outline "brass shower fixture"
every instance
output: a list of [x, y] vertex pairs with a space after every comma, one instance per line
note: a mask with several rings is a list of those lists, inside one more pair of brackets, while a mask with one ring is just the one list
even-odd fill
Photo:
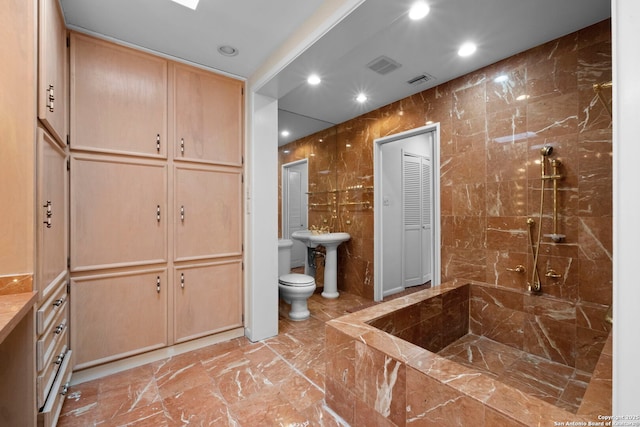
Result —
[[[531, 292], [538, 293], [542, 292], [542, 287], [540, 277], [538, 270], [538, 264], [540, 249], [542, 238], [542, 223], [544, 203], [545, 187], [546, 181], [551, 180], [553, 183], [553, 233], [544, 235], [544, 237], [550, 237], [554, 243], [559, 243], [563, 241], [565, 236], [558, 233], [557, 219], [558, 209], [558, 180], [562, 179], [563, 177], [559, 170], [561, 163], [558, 159], [547, 159], [553, 152], [553, 146], [546, 145], [540, 149], [541, 159], [540, 158], [541, 169], [541, 190], [539, 220], [537, 239], [537, 243], [534, 243], [533, 228], [535, 221], [533, 218], [528, 218], [527, 222], [529, 229], [529, 239], [533, 256], [533, 271], [531, 281], [528, 286]], [[562, 277], [549, 268], [545, 276], [548, 278], [555, 278]], [[547, 174], [547, 163], [550, 163], [552, 170], [551, 174]]]
[[552, 174], [548, 176], [546, 169], [546, 157], [549, 157], [553, 152], [553, 146], [544, 146], [541, 150], [541, 170], [542, 188], [540, 214], [542, 218], [543, 200], [545, 183], [547, 180], [551, 180], [553, 184], [553, 233], [544, 235], [544, 237], [549, 237], [555, 243], [559, 243], [563, 241], [566, 236], [558, 233], [558, 181], [564, 177], [558, 172], [562, 162], [556, 159], [551, 159], [549, 162], [552, 168]]

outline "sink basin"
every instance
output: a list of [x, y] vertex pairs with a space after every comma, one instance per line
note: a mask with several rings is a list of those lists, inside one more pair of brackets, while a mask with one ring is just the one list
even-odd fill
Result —
[[[323, 233], [315, 233], [310, 230], [299, 230], [292, 233], [291, 237], [304, 243], [307, 247], [312, 249], [318, 246], [324, 246], [326, 250], [325, 258], [324, 289], [321, 295], [326, 298], [336, 298], [340, 295], [337, 290], [337, 247], [342, 243], [350, 239], [350, 235], [345, 232]], [[310, 274], [308, 262], [305, 262], [305, 273]], [[315, 270], [313, 273], [315, 277]]]
[[318, 245], [311, 242], [310, 239], [313, 233], [309, 230], [296, 230], [298, 231], [294, 231], [291, 235], [291, 238], [302, 242], [308, 247], [310, 248], [314, 248], [318, 246]]
[[326, 247], [330, 245], [334, 245], [338, 246], [340, 243], [350, 240], [350, 235], [345, 232], [333, 232], [335, 233], [314, 234], [312, 233], [308, 238], [312, 244], [321, 245]]
[[341, 243], [350, 240], [350, 235], [345, 232], [323, 233], [316, 233], [310, 230], [297, 230], [292, 233], [291, 237], [304, 243], [307, 247], [314, 248], [320, 245], [325, 247], [335, 245], [337, 246]]

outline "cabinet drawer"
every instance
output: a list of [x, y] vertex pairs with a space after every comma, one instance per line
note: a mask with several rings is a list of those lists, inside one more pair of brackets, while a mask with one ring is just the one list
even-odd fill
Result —
[[47, 363], [51, 361], [56, 354], [55, 353], [57, 347], [60, 342], [67, 343], [67, 328], [68, 324], [67, 315], [67, 305], [54, 317], [54, 320], [42, 336], [41, 335], [36, 343], [36, 364], [37, 372], [41, 372]]
[[67, 393], [72, 372], [71, 365], [72, 350], [67, 351], [54, 382], [45, 404], [41, 411], [38, 414], [38, 427], [52, 427], [56, 425], [63, 405], [65, 396]]
[[63, 281], [60, 285], [57, 290], [53, 293], [49, 299], [42, 304], [36, 313], [36, 329], [37, 335], [41, 335], [48, 329], [49, 329], [54, 318], [61, 312], [65, 310], [67, 303], [67, 281]]
[[37, 407], [40, 408], [45, 404], [47, 396], [53, 384], [59, 369], [64, 360], [67, 350], [66, 340], [60, 340], [59, 344], [54, 353], [56, 355], [44, 368], [41, 374], [37, 378], [36, 382], [37, 402]]

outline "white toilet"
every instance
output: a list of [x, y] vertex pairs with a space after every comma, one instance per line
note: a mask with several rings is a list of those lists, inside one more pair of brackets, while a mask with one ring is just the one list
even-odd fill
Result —
[[290, 319], [298, 321], [307, 319], [310, 315], [307, 305], [307, 299], [314, 293], [316, 286], [314, 278], [308, 275], [295, 273], [290, 273], [292, 241], [287, 239], [280, 239], [278, 242], [278, 259], [279, 267], [278, 271], [279, 277], [279, 296], [287, 303], [292, 305], [288, 315]]

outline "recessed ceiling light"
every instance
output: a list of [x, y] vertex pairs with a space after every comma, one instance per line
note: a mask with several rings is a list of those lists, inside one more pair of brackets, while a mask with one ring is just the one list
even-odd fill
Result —
[[364, 103], [368, 99], [366, 95], [363, 93], [361, 93], [357, 95], [356, 100], [357, 101], [360, 103]]
[[193, 10], [196, 10], [197, 6], [198, 6], [199, 0], [171, 0], [181, 5], [189, 8]]
[[281, 136], [286, 137], [290, 135], [290, 132], [288, 130], [284, 130], [281, 132]]
[[321, 81], [320, 77], [316, 74], [313, 74], [309, 76], [307, 80], [308, 84], [313, 85], [318, 85]]
[[467, 43], [462, 44], [458, 51], [458, 55], [462, 57], [464, 57], [472, 55], [477, 49], [477, 48], [475, 44], [470, 42], [465, 42]]
[[430, 9], [427, 3], [423, 1], [416, 1], [411, 7], [409, 11], [409, 18], [413, 20], [418, 20], [423, 18], [429, 13]]
[[238, 53], [238, 49], [228, 45], [223, 45], [218, 47], [218, 52], [223, 55], [231, 57], [232, 56], [236, 56]]

